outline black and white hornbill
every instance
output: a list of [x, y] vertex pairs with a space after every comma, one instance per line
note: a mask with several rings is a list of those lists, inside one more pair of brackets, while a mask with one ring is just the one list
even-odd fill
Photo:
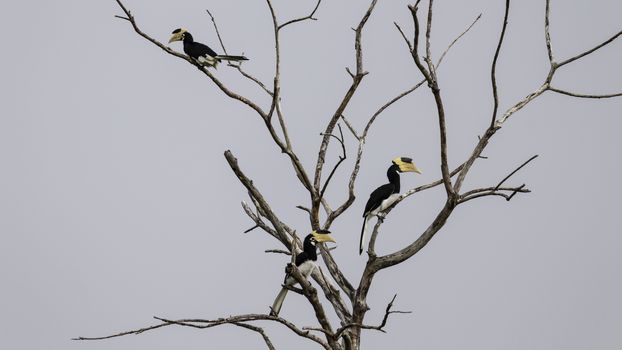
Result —
[[219, 55], [207, 45], [194, 41], [192, 36], [186, 29], [178, 28], [173, 31], [169, 43], [177, 41], [183, 41], [183, 49], [186, 54], [198, 62], [199, 64], [207, 66], [215, 66], [223, 60], [236, 62], [248, 60], [245, 56], [241, 56]]
[[421, 172], [413, 162], [411, 158], [403, 157], [398, 157], [392, 160], [392, 164], [387, 171], [387, 176], [390, 182], [379, 187], [371, 193], [366, 205], [363, 215], [364, 221], [360, 237], [359, 254], [362, 254], [364, 245], [368, 222], [373, 216], [379, 216], [380, 213], [389, 207], [399, 198], [400, 186], [400, 177], [399, 173], [404, 172], [415, 172], [421, 175]]
[[[315, 269], [317, 267], [316, 263], [317, 259], [316, 243], [331, 242], [335, 242], [328, 230], [316, 230], [305, 237], [303, 244], [303, 251], [295, 257], [295, 265], [302, 275], [307, 279]], [[280, 291], [275, 299], [271, 308], [270, 315], [278, 316], [285, 298], [287, 294], [288, 290], [285, 286], [291, 287], [297, 283], [296, 279], [287, 273], [284, 280], [284, 286]]]

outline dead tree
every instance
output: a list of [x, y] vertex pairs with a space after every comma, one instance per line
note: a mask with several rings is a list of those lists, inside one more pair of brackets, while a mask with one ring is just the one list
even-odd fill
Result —
[[[431, 45], [434, 0], [428, 0], [425, 18], [420, 21], [420, 0], [407, 8], [412, 19], [413, 34], [409, 35], [399, 24], [395, 26], [423, 78], [408, 89], [390, 99], [370, 116], [363, 131], [357, 131], [343, 114], [367, 74], [364, 68], [363, 36], [366, 24], [376, 6], [377, 0], [372, 0], [354, 31], [355, 69], [346, 69], [352, 81], [336, 109], [330, 116], [324, 129], [313, 169], [305, 168], [292, 145], [287, 126], [287, 119], [281, 108], [281, 57], [280, 34], [293, 24], [313, 20], [322, 0], [318, 1], [307, 16], [285, 21], [277, 16], [271, 0], [265, 0], [272, 19], [275, 52], [274, 75], [271, 85], [264, 83], [237, 65], [232, 65], [240, 74], [262, 89], [270, 101], [269, 108], [262, 108], [260, 104], [236, 92], [207, 68], [185, 55], [175, 51], [142, 31], [136, 19], [122, 1], [115, 0], [125, 14], [118, 17], [128, 22], [136, 33], [168, 53], [194, 65], [226, 95], [255, 111], [275, 144], [289, 161], [294, 174], [308, 194], [307, 205], [297, 207], [308, 215], [310, 227], [303, 230], [328, 229], [355, 201], [355, 188], [368, 133], [378, 116], [390, 106], [420, 88], [428, 89], [435, 103], [440, 137], [439, 153], [441, 179], [406, 191], [392, 207], [386, 210], [386, 214], [408, 197], [437, 186], [443, 186], [446, 196], [444, 204], [434, 219], [424, 231], [416, 234], [418, 238], [397, 251], [383, 255], [376, 254], [375, 245], [383, 221], [379, 220], [374, 227], [370, 239], [364, 271], [358, 283], [353, 283], [351, 276], [345, 276], [329, 249], [320, 246], [322, 259], [326, 268], [317, 270], [312, 276], [314, 283], [307, 281], [298, 273], [293, 271], [302, 288], [296, 291], [308, 299], [318, 324], [310, 327], [301, 327], [284, 318], [265, 314], [245, 314], [213, 319], [172, 319], [159, 318], [156, 325], [100, 337], [79, 337], [78, 340], [98, 340], [145, 332], [172, 325], [203, 329], [229, 324], [257, 332], [270, 350], [276, 348], [259, 322], [271, 322], [280, 324], [297, 335], [313, 342], [327, 350], [356, 350], [361, 348], [360, 338], [362, 330], [384, 331], [389, 315], [403, 311], [392, 310], [395, 297], [387, 304], [380, 325], [370, 325], [364, 321], [368, 310], [367, 297], [376, 275], [413, 257], [441, 230], [453, 212], [460, 204], [486, 196], [497, 196], [509, 201], [517, 194], [530, 192], [525, 184], [506, 185], [514, 174], [538, 156], [526, 160], [498, 182], [487, 187], [464, 190], [463, 185], [470, 171], [497, 132], [522, 108], [545, 93], [557, 93], [579, 98], [601, 99], [622, 96], [622, 93], [603, 95], [579, 94], [555, 87], [553, 82], [556, 72], [609, 44], [622, 35], [621, 31], [589, 49], [569, 58], [559, 59], [555, 57], [549, 33], [550, 0], [543, 0], [544, 19], [543, 32], [550, 67], [540, 86], [501, 114], [499, 110], [499, 97], [497, 91], [496, 66], [504, 41], [510, 9], [510, 0], [505, 0], [505, 12], [490, 72], [493, 110], [478, 141], [467, 158], [457, 167], [451, 169], [448, 159], [445, 109], [437, 72], [450, 48], [477, 23], [479, 16], [444, 50], [435, 62], [432, 58]], [[242, 202], [244, 212], [255, 224], [252, 229], [259, 228], [282, 244], [284, 248], [269, 251], [295, 255], [301, 245], [296, 230], [280, 219], [249, 175], [244, 172], [237, 159], [229, 150], [224, 155], [233, 172], [248, 192], [251, 203]], [[357, 141], [354, 166], [349, 173], [346, 199], [334, 209], [324, 196], [335, 173], [347, 156], [341, 121]], [[331, 142], [339, 147], [342, 154], [331, 170], [326, 169], [326, 155]], [[334, 313], [339, 320], [339, 326], [331, 323], [328, 313]], [[216, 22], [210, 14], [217, 32]]]

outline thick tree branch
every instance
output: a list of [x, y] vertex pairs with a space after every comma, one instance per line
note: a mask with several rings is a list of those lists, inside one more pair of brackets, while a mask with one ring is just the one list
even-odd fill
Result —
[[[443, 180], [439, 178], [439, 180], [423, 185], [414, 188], [409, 190], [404, 193], [388, 208], [381, 214], [380, 218], [377, 222], [373, 229], [368, 247], [368, 253], [372, 258], [376, 258], [375, 248], [375, 244], [377, 236], [379, 233], [379, 228], [383, 223], [385, 218], [397, 205], [408, 197], [416, 193], [424, 191], [430, 189], [439, 185], [443, 184]], [[464, 163], [451, 172], [450, 175], [452, 177], [459, 173], [464, 165]]]
[[321, 303], [318, 298], [317, 291], [305, 277], [300, 272], [294, 264], [288, 264], [288, 272], [300, 285], [303, 291], [303, 293], [313, 308], [315, 313], [316, 318], [325, 332], [328, 344], [334, 349], [338, 349], [339, 347], [338, 343], [329, 335], [333, 333], [333, 329]]
[[291, 242], [285, 229], [283, 224], [272, 210], [270, 206], [261, 193], [255, 186], [252, 180], [247, 177], [240, 168], [237, 160], [228, 149], [224, 154], [224, 155], [229, 165], [236, 176], [249, 192], [252, 197], [258, 204], [259, 208], [265, 213], [267, 218], [273, 226], [277, 234], [276, 238], [278, 238], [287, 248], [291, 250]]

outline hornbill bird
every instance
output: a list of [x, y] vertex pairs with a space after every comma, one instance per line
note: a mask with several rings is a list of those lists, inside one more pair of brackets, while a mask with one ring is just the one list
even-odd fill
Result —
[[398, 157], [392, 160], [392, 164], [387, 171], [387, 176], [390, 182], [379, 187], [371, 193], [366, 205], [363, 215], [364, 221], [360, 237], [359, 254], [362, 254], [363, 250], [368, 222], [373, 216], [381, 217], [380, 213], [389, 207], [399, 198], [400, 186], [400, 177], [399, 173], [404, 172], [415, 172], [421, 175], [421, 172], [413, 162], [411, 158], [403, 157]]
[[183, 49], [186, 54], [198, 62], [199, 64], [207, 66], [215, 66], [223, 60], [236, 62], [248, 60], [245, 56], [241, 56], [219, 55], [209, 47], [207, 45], [194, 41], [192, 36], [186, 29], [178, 28], [173, 31], [169, 43], [177, 41], [183, 41]]
[[[306, 280], [317, 267], [316, 263], [317, 259], [316, 243], [329, 242], [336, 242], [330, 234], [330, 231], [326, 230], [316, 230], [305, 237], [303, 244], [303, 251], [296, 256], [295, 263], [296, 266]], [[271, 308], [270, 315], [274, 316], [278, 316], [288, 291], [287, 287], [294, 286], [297, 282], [295, 278], [288, 273], [285, 277], [284, 281], [284, 285], [275, 299]]]

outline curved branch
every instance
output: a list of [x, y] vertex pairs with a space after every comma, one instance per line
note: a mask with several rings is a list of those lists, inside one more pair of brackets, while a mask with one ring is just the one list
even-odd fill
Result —
[[606, 94], [601, 95], [587, 94], [580, 94], [567, 91], [559, 89], [553, 87], [549, 87], [548, 90], [554, 92], [565, 95], [573, 97], [581, 98], [594, 99], [602, 99], [609, 98], [618, 97], [622, 96], [622, 93]]
[[545, 31], [545, 42], [547, 50], [548, 57], [551, 64], [551, 65], [555, 65], [554, 55], [553, 52], [550, 35], [550, 28], [549, 30], [550, 24], [550, 0], [546, 0], [545, 7], [545, 23], [544, 27]]
[[237, 323], [232, 323], [232, 324], [237, 326], [243, 328], [251, 330], [260, 334], [269, 350], [276, 350], [272, 342], [265, 332], [266, 331], [262, 328], [244, 323], [235, 322]]
[[[499, 101], [497, 85], [496, 80], [496, 67], [498, 59], [505, 35], [506, 30], [508, 22], [509, 9], [510, 5], [510, 0], [506, 0], [505, 4], [505, 8], [504, 19], [502, 29], [498, 43], [496, 49], [494, 56], [493, 61], [491, 68], [491, 82], [493, 93], [493, 110], [490, 124], [490, 128], [494, 126], [497, 116]], [[548, 0], [547, 2], [547, 10], [548, 8]], [[547, 24], [548, 22], [548, 15], [547, 17]]]
[[291, 20], [284, 23], [278, 26], [279, 30], [283, 28], [288, 25], [299, 22], [307, 20], [316, 20], [318, 19], [313, 17], [313, 16], [316, 12], [320, 6], [321, 0], [318, 0], [318, 1], [311, 13], [309, 15]]

